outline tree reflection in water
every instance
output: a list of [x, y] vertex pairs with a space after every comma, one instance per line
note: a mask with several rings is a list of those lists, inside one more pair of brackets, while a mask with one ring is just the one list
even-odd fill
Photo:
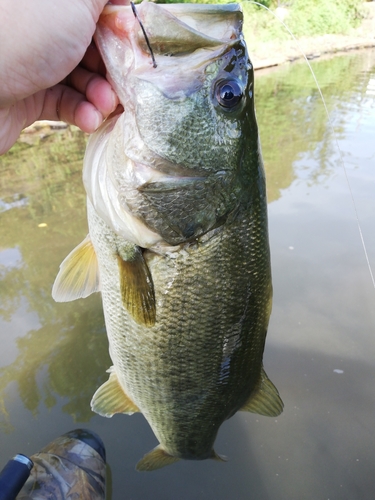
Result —
[[[10, 382], [16, 382], [20, 398], [27, 409], [35, 415], [42, 400], [48, 409], [55, 405], [57, 396], [69, 400], [61, 409], [81, 421], [88, 421], [92, 415], [89, 403], [92, 395], [96, 389], [106, 378], [105, 369], [110, 365], [103, 317], [99, 295], [93, 296], [86, 300], [67, 304], [56, 304], [51, 297], [51, 289], [61, 261], [86, 233], [85, 196], [81, 180], [82, 160], [86, 139], [83, 133], [71, 130], [50, 137], [34, 146], [20, 144], [0, 160], [2, 205], [0, 236], [0, 315], [5, 325], [21, 315], [26, 303], [26, 311], [36, 313], [41, 328], [27, 330], [26, 334], [15, 339], [18, 354], [15, 360], [9, 364], [7, 359], [1, 359], [0, 378], [1, 409], [6, 424], [7, 391]], [[14, 199], [22, 199], [24, 203], [14, 206]], [[11, 340], [4, 336], [3, 345]], [[37, 377], [43, 371], [43, 377]]]

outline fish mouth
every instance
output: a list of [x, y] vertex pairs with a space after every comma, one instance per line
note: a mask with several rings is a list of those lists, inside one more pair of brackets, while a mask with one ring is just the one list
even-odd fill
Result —
[[[152, 2], [143, 2], [137, 5], [137, 17], [136, 19], [130, 6], [107, 5], [100, 16], [94, 37], [111, 76], [112, 83], [122, 103], [127, 103], [126, 89], [122, 84], [121, 68], [131, 68], [133, 75], [158, 87], [163, 94], [169, 98], [176, 98], [189, 95], [200, 88], [206, 66], [238, 43], [242, 38], [243, 15], [241, 7], [237, 4], [208, 5], [202, 4], [156, 4]], [[116, 36], [117, 62], [113, 63], [107, 56], [111, 43], [109, 32]], [[140, 21], [147, 35], [147, 41], [141, 28]], [[150, 47], [154, 58], [152, 62]]]
[[[154, 53], [162, 55], [185, 55], [201, 48], [208, 48], [212, 49], [223, 44], [230, 44], [241, 37], [243, 18], [243, 13], [240, 5], [235, 3], [214, 5], [206, 4], [166, 4], [160, 5], [145, 1], [135, 6], [106, 5], [99, 19], [98, 26], [100, 31], [101, 27], [106, 26], [120, 38], [135, 36], [137, 45], [149, 54], [150, 44]], [[147, 41], [145, 36], [147, 32]]]

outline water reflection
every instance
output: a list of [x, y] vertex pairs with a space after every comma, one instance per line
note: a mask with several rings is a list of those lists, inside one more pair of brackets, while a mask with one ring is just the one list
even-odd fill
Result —
[[[231, 457], [227, 464], [205, 463], [176, 464], [171, 472], [161, 470], [157, 479], [140, 479], [133, 471], [135, 461], [156, 443], [140, 414], [128, 419], [121, 416], [108, 420], [93, 416], [88, 405], [94, 391], [104, 380], [109, 361], [99, 296], [67, 304], [55, 304], [49, 295], [60, 262], [86, 234], [85, 199], [81, 181], [82, 159], [86, 137], [74, 130], [40, 140], [36, 148], [22, 142], [0, 160], [0, 426], [0, 463], [5, 463], [13, 452], [32, 453], [79, 422], [86, 421], [104, 438], [113, 472], [115, 500], [126, 490], [129, 498], [249, 498], [251, 492], [255, 500], [274, 498], [345, 498], [370, 498], [374, 485], [370, 469], [374, 444], [372, 433], [373, 378], [374, 322], [373, 294], [344, 177], [326, 116], [311, 76], [303, 63], [256, 77], [256, 105], [267, 172], [275, 296], [265, 360], [270, 376], [280, 390], [287, 409], [276, 423], [254, 415], [240, 414], [224, 424], [217, 441], [217, 450]], [[374, 200], [374, 108], [375, 51], [313, 63], [326, 98], [350, 178], [371, 260], [375, 263]]]
[[[280, 197], [281, 190], [287, 188], [296, 178], [308, 178], [311, 185], [322, 182], [332, 174], [338, 162], [337, 146], [332, 131], [328, 125], [327, 115], [313, 77], [304, 63], [296, 63], [291, 71], [288, 65], [279, 69], [257, 72], [260, 76], [256, 82], [256, 100], [257, 116], [267, 173], [268, 201], [272, 202]], [[332, 124], [339, 140], [343, 138], [343, 133], [352, 119], [353, 112], [363, 115], [363, 108], [368, 105], [367, 89], [371, 76], [365, 71], [373, 66], [373, 56], [366, 54], [360, 60], [354, 53], [344, 57], [310, 62], [321, 87], [331, 119]], [[313, 160], [311, 165], [295, 166], [303, 159]]]
[[[0, 235], [0, 305], [1, 337], [3, 348], [0, 372], [0, 393], [4, 395], [3, 404], [3, 421], [9, 430], [12, 424], [6, 419], [7, 394], [6, 390], [11, 381], [16, 382], [18, 393], [24, 405], [35, 416], [41, 401], [48, 408], [55, 406], [57, 397], [65, 397], [69, 400], [61, 409], [81, 421], [89, 420], [91, 414], [89, 403], [92, 392], [103, 379], [103, 371], [97, 368], [108, 364], [107, 346], [99, 297], [94, 297], [85, 303], [80, 302], [63, 308], [51, 299], [51, 288], [56, 272], [64, 254], [86, 230], [85, 213], [85, 196], [81, 183], [81, 160], [86, 141], [83, 134], [72, 131], [46, 140], [35, 147], [26, 147], [22, 144], [1, 159], [1, 180], [2, 206]], [[42, 372], [43, 382], [38, 384]]]

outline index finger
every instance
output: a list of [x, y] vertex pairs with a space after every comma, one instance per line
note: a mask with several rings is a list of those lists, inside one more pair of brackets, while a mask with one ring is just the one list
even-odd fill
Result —
[[97, 73], [103, 76], [107, 75], [106, 74], [106, 69], [104, 63], [98, 50], [93, 41], [87, 49], [85, 54], [82, 60], [79, 65], [85, 69], [93, 73]]

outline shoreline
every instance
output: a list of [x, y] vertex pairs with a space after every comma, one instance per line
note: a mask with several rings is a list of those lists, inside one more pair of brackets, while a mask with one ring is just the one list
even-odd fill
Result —
[[[251, 54], [251, 58], [255, 72], [258, 71], [283, 65], [288, 63], [292, 63], [305, 58], [310, 60], [343, 54], [353, 51], [375, 48], [375, 35], [371, 40], [370, 38], [357, 40], [349, 36], [344, 39], [337, 40], [338, 36], [345, 38], [341, 35], [325, 35], [316, 39], [300, 39], [296, 41], [286, 42], [282, 42], [277, 45], [277, 49], [278, 55], [274, 57], [265, 57], [255, 50]], [[336, 40], [329, 40], [329, 44], [327, 47], [327, 39], [334, 36]]]

